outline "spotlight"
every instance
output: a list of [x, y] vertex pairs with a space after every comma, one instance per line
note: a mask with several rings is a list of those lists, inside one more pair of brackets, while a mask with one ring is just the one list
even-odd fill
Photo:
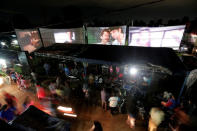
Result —
[[130, 74], [132, 75], [136, 75], [138, 71], [137, 69], [133, 67], [133, 68], [130, 69]]
[[58, 108], [56, 109], [67, 112], [71, 112], [72, 110], [72, 108], [68, 107], [58, 106]]
[[6, 45], [6, 42], [1, 42], [1, 45], [4, 46]]

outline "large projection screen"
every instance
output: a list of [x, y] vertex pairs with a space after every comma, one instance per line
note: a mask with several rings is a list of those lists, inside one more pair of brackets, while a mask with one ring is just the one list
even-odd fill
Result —
[[84, 33], [83, 28], [79, 28], [65, 29], [53, 29], [43, 28], [38, 29], [40, 30], [41, 36], [43, 41], [44, 47], [47, 47], [52, 45], [56, 43], [68, 43], [72, 44], [73, 43], [80, 44], [84, 44], [85, 42], [84, 37]]
[[152, 47], [167, 47], [175, 49], [173, 50], [178, 50], [182, 39], [185, 28], [185, 25], [180, 25], [182, 26], [177, 26], [159, 27], [130, 27], [129, 30], [129, 46], [135, 46]]
[[92, 44], [109, 45], [125, 45], [126, 33], [126, 26], [118, 26], [114, 27], [89, 27], [87, 28], [88, 40], [88, 44]]
[[22, 51], [29, 51], [27, 52], [31, 53], [36, 50], [42, 47], [42, 44], [39, 33], [37, 29], [28, 29], [24, 30], [16, 29], [15, 31], [17, 36], [18, 42]]

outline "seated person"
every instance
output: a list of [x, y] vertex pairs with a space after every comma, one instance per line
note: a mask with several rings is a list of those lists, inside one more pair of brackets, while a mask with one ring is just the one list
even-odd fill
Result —
[[16, 115], [16, 108], [15, 107], [11, 107], [7, 105], [5, 105], [4, 104], [3, 109], [1, 113], [1, 117], [0, 115], [1, 119], [2, 119], [6, 121], [7, 122], [9, 122], [13, 120]]
[[168, 98], [168, 101], [166, 102], [162, 101], [161, 104], [165, 107], [172, 110], [176, 107], [176, 102], [174, 97], [171, 93]]

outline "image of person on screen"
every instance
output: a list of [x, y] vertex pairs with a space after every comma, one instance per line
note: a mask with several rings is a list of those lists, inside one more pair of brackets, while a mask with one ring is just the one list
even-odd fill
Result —
[[65, 42], [63, 43], [72, 43], [72, 34], [73, 36], [72, 32], [66, 32], [65, 38]]
[[110, 31], [107, 29], [103, 29], [101, 32], [100, 38], [101, 40], [100, 44], [99, 42], [98, 44], [106, 45], [110, 45], [109, 41], [110, 39]]
[[19, 32], [19, 37], [21, 45], [24, 51], [28, 51], [30, 53], [36, 50], [40, 45], [40, 38], [39, 40], [38, 32], [36, 31], [29, 31], [27, 32]]
[[110, 29], [110, 33], [111, 35], [114, 40], [113, 42], [112, 40], [112, 45], [124, 45], [125, 43], [124, 44], [125, 40], [124, 37], [125, 39], [123, 31], [121, 27], [113, 27], [111, 28]]
[[151, 35], [149, 30], [147, 29], [143, 29], [139, 31], [139, 33], [132, 34], [132, 39], [130, 44], [129, 45], [135, 46], [150, 47], [151, 43]]

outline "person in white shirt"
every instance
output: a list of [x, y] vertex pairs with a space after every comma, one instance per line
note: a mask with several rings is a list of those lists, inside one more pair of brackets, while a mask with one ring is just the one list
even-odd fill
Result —
[[112, 116], [114, 113], [114, 112], [118, 110], [118, 102], [120, 101], [119, 97], [114, 95], [114, 93], [111, 94], [113, 95], [109, 98], [108, 102], [109, 100], [109, 105], [111, 112]]

